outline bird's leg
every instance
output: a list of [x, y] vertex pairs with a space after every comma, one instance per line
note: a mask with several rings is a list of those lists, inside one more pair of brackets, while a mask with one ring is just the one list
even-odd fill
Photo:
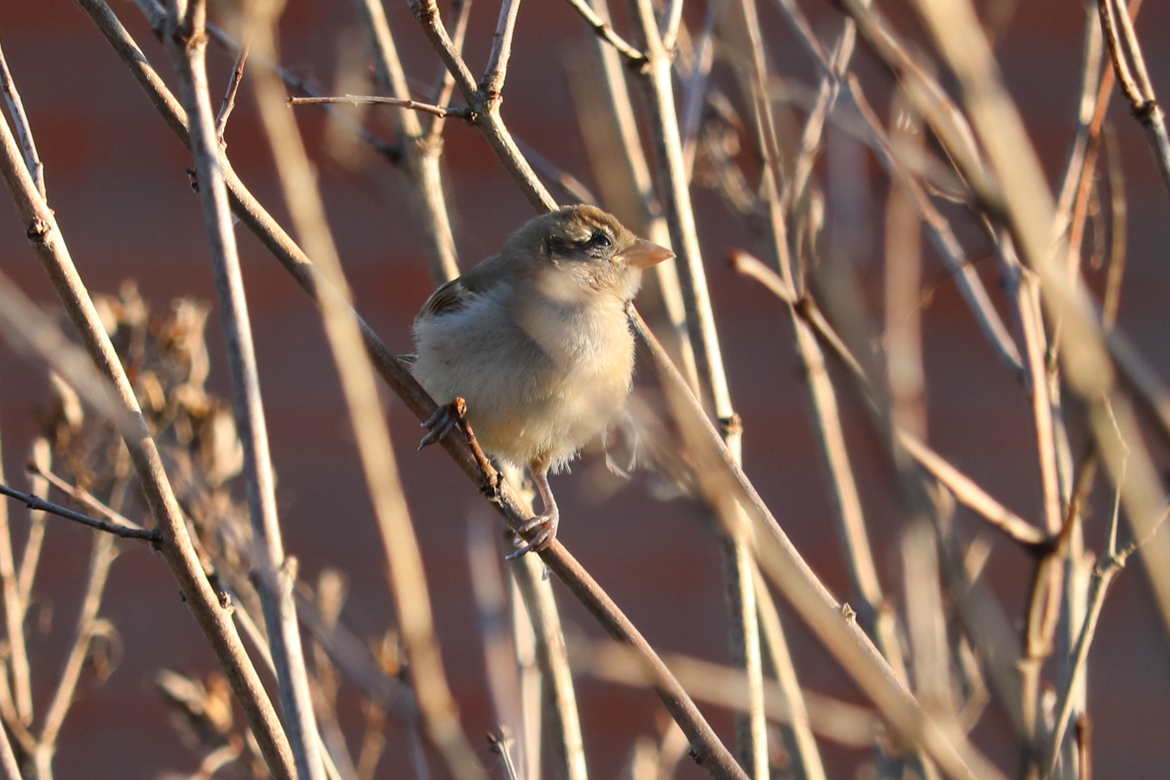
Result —
[[451, 430], [459, 425], [467, 413], [467, 403], [462, 397], [457, 397], [448, 404], [440, 405], [428, 419], [420, 423], [420, 427], [428, 429], [428, 431], [419, 442], [417, 449], [420, 450], [443, 439]]
[[[513, 560], [531, 551], [539, 552], [544, 549], [555, 539], [559, 520], [559, 510], [547, 479], [548, 462], [534, 461], [529, 466], [533, 480], [541, 499], [543, 513], [528, 519], [517, 531], [526, 537], [526, 542], [519, 548], [505, 557], [509, 560]], [[530, 536], [526, 536], [532, 531], [537, 531]]]

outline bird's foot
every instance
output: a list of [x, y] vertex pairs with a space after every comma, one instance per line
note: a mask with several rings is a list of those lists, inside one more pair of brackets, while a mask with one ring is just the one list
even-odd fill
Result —
[[493, 467], [490, 473], [481, 464], [481, 468], [484, 472], [484, 477], [481, 481], [480, 488], [481, 493], [491, 501], [497, 502], [501, 499], [504, 480], [504, 476], [503, 472], [497, 469], [488, 461], [486, 465]]
[[524, 540], [522, 546], [505, 556], [506, 560], [514, 560], [529, 552], [539, 552], [545, 549], [555, 540], [559, 519], [558, 512], [550, 512], [532, 517], [517, 529], [516, 541]]
[[467, 403], [462, 397], [456, 397], [452, 402], [439, 406], [431, 417], [419, 424], [428, 431], [420, 440], [417, 449], [420, 450], [443, 439], [452, 429], [459, 426], [467, 414]]

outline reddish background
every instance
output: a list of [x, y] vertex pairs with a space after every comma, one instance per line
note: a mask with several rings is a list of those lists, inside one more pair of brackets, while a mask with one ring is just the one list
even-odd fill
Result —
[[[157, 309], [178, 295], [213, 298], [205, 237], [184, 170], [191, 161], [83, 12], [71, 3], [9, 3], [0, 13], [0, 36], [38, 139], [51, 199], [81, 273], [93, 291], [111, 291], [131, 276]], [[347, 430], [339, 389], [314, 308], [248, 231], [240, 232], [287, 543], [310, 581], [323, 566], [342, 566], [353, 590], [345, 618], [360, 632], [374, 632], [390, 623], [381, 552]], [[849, 596], [802, 382], [785, 315], [762, 289], [737, 277], [720, 262], [728, 249], [750, 243], [716, 200], [698, 195], [699, 222], [734, 398], [746, 424], [747, 470], [795, 542], [838, 595]], [[659, 650], [725, 660], [719, 558], [700, 512], [682, 503], [655, 504], [638, 483], [595, 505], [586, 500], [582, 469], [554, 482], [563, 510], [562, 538]], [[56, 766], [61, 778], [153, 776], [163, 768], [192, 770], [198, 759], [181, 747], [150, 680], [160, 666], [201, 673], [214, 663], [161, 561], [143, 547], [127, 545], [113, 572], [104, 610], [125, 639], [125, 657], [107, 685], [84, 688], [62, 735]], [[1038, 515], [1039, 492], [1027, 399], [996, 361], [937, 263], [927, 260], [926, 275], [936, 292], [925, 317], [931, 439], [936, 448], [1026, 517]], [[1094, 760], [1100, 776], [1155, 776], [1167, 764], [1170, 681], [1166, 643], [1139, 567], [1130, 567], [1111, 592], [1094, 651], [1090, 681]], [[373, 155], [351, 173], [321, 155], [321, 182], [337, 240], [360, 308], [392, 348], [409, 349], [409, 321], [432, 286], [402, 175]], [[492, 726], [464, 550], [466, 517], [483, 503], [437, 450], [414, 456], [415, 423], [397, 402], [390, 402], [401, 467], [422, 546], [448, 669], [468, 732], [490, 761], [480, 736]], [[1052, 178], [1063, 166], [1075, 109], [1082, 18], [1078, 3], [1021, 3], [999, 47], [1002, 64]], [[565, 47], [584, 40], [584, 29], [565, 4], [530, 2], [521, 7], [504, 113], [515, 133], [584, 181], [591, 182], [561, 64]], [[1121, 321], [1163, 375], [1170, 358], [1163, 304], [1170, 282], [1164, 257], [1169, 203], [1140, 130], [1115, 99], [1113, 118], [1122, 139], [1130, 200], [1129, 264]], [[465, 266], [493, 251], [509, 230], [530, 216], [530, 208], [472, 128], [450, 123], [445, 158], [458, 246]], [[652, 733], [660, 706], [652, 693], [580, 679], [579, 690], [591, 771], [600, 778], [616, 776], [636, 735]], [[53, 522], [40, 581], [52, 619], [32, 658], [40, 710], [56, 676], [88, 555], [88, 531]], [[45, 401], [43, 368], [0, 348], [0, 427], [10, 481], [25, 483], [18, 471]], [[889, 591], [898, 599], [897, 516], [888, 478], [855, 407], [845, 411], [877, 555]], [[338, 32], [357, 33], [349, 4], [299, 3], [290, 8], [284, 26], [285, 62], [330, 82]], [[285, 218], [269, 156], [259, 138], [248, 96], [229, 127], [229, 153], [238, 172], [275, 214]], [[12, 209], [0, 205], [0, 267], [48, 306], [54, 299]], [[820, 647], [791, 619], [796, 662], [807, 687], [851, 698], [857, 694]], [[390, 2], [389, 12], [409, 73], [428, 84], [438, 67], [403, 3]], [[1007, 605], [1020, 605], [1029, 572], [1026, 557], [996, 540], [989, 575]], [[770, 3], [761, 3], [770, 52], [784, 71], [809, 84], [813, 72]], [[872, 298], [880, 298], [881, 210], [875, 208], [857, 227], [858, 262]], [[1170, 12], [1152, 2], [1139, 20], [1156, 88], [1170, 89], [1163, 34]], [[1016, 760], [993, 707], [977, 732], [980, 745], [1008, 772]], [[171, 78], [166, 58], [129, 2], [114, 7], [160, 71]], [[468, 60], [482, 64], [497, 9], [485, 2], [474, 11]], [[849, 777], [871, 753], [827, 748], [830, 776]], [[591, 618], [559, 590], [566, 623], [593, 636], [600, 634]], [[823, 39], [835, 34], [841, 20], [824, 4], [807, 3]], [[320, 146], [320, 114], [298, 108], [314, 149]], [[212, 48], [213, 83], [220, 89], [232, 59]], [[882, 84], [879, 66], [862, 49], [854, 67]], [[401, 744], [394, 733], [381, 776], [394, 777]], [[886, 180], [871, 161], [866, 182], [880, 200]], [[730, 738], [727, 714], [705, 706], [720, 733]], [[1095, 518], [1086, 537], [1094, 548], [1104, 532]], [[212, 383], [226, 394], [225, 371], [217, 362]], [[976, 233], [965, 234], [973, 258], [983, 251]], [[214, 323], [208, 340], [218, 351], [223, 337]], [[23, 526], [23, 510], [13, 507], [14, 526]], [[983, 270], [996, 298], [994, 275]]]

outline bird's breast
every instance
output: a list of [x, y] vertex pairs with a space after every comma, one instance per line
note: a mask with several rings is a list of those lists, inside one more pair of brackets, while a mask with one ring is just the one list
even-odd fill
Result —
[[418, 358], [413, 373], [440, 404], [460, 395], [468, 401], [471, 424], [488, 452], [523, 464], [539, 457], [561, 463], [603, 430], [623, 404], [629, 391], [634, 361], [634, 344], [621, 303], [577, 307], [547, 300], [495, 300], [485, 295], [464, 311], [416, 323]]

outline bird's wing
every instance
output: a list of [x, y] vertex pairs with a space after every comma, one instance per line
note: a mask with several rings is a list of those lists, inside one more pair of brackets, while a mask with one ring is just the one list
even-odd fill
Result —
[[466, 306], [467, 301], [473, 294], [466, 288], [462, 276], [446, 282], [434, 291], [424, 304], [418, 316], [420, 318], [436, 316], [461, 310]]
[[462, 275], [443, 284], [434, 291], [424, 304], [417, 318], [438, 316], [463, 310], [476, 296], [490, 288], [507, 275], [506, 265], [499, 254], [485, 260]]

